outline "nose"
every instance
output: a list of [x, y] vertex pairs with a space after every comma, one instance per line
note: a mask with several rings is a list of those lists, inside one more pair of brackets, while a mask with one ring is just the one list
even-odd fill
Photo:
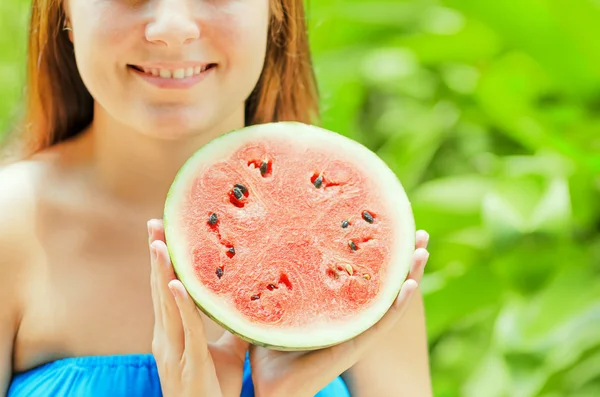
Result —
[[155, 17], [146, 27], [146, 37], [148, 41], [165, 45], [172, 47], [182, 45], [199, 38], [200, 33], [200, 29], [187, 4], [189, 0], [176, 0], [164, 1], [159, 1], [155, 9]]

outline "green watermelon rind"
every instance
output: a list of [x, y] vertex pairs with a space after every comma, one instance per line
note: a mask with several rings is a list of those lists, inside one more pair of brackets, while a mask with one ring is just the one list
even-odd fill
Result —
[[[415, 236], [416, 228], [411, 204], [400, 182], [387, 164], [368, 148], [350, 138], [322, 128], [293, 121], [286, 121], [255, 125], [226, 133], [214, 139], [195, 152], [179, 170], [170, 188], [165, 201], [163, 220], [167, 246], [175, 274], [185, 287], [197, 307], [206, 315], [229, 332], [250, 343], [272, 349], [287, 351], [312, 350], [329, 347], [350, 340], [370, 328], [380, 320], [393, 305], [410, 269], [411, 260], [415, 245]], [[197, 174], [198, 166], [204, 163], [208, 165], [213, 161], [222, 159], [244, 143], [261, 136], [276, 136], [295, 129], [300, 134], [309, 135], [313, 132], [353, 151], [353, 155], [376, 167], [378, 175], [393, 184], [385, 186], [397, 193], [398, 204], [404, 205], [396, 212], [404, 217], [395, 230], [402, 235], [402, 247], [397, 247], [397, 263], [388, 267], [396, 271], [397, 286], [378, 296], [378, 311], [369, 316], [365, 322], [349, 333], [345, 324], [336, 329], [337, 336], [319, 340], [314, 337], [314, 329], [297, 332], [294, 341], [284, 335], [279, 343], [274, 341], [276, 329], [258, 324], [233, 324], [234, 322], [245, 323], [249, 321], [234, 310], [211, 298], [211, 292], [206, 289], [204, 294], [202, 284], [193, 276], [193, 272], [186, 273], [186, 268], [190, 270], [189, 256], [185, 251], [187, 246], [183, 236], [178, 236], [176, 224], [178, 204], [189, 183], [188, 174], [192, 177]], [[262, 328], [252, 331], [251, 326]]]

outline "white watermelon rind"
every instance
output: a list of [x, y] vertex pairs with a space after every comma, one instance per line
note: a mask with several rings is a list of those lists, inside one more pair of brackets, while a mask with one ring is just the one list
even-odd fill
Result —
[[[251, 343], [273, 349], [288, 351], [321, 349], [349, 340], [367, 330], [381, 319], [393, 304], [409, 271], [412, 257], [415, 247], [415, 235], [416, 229], [411, 204], [401, 183], [385, 162], [369, 149], [353, 140], [326, 129], [297, 122], [274, 122], [247, 127], [227, 133], [211, 141], [194, 153], [178, 172], [166, 198], [163, 221], [168, 250], [175, 272], [196, 304], [205, 314], [230, 332]], [[183, 218], [179, 212], [180, 204], [189, 191], [191, 179], [196, 177], [201, 167], [223, 159], [247, 142], [274, 136], [293, 140], [306, 139], [312, 142], [321, 140], [339, 153], [351, 153], [357, 165], [368, 170], [381, 185], [381, 197], [393, 217], [399, 220], [394, 226], [396, 246], [390, 248], [392, 263], [388, 265], [387, 281], [371, 306], [367, 310], [357, 314], [354, 319], [338, 324], [324, 324], [294, 329], [280, 329], [251, 322], [211, 292], [195, 277], [189, 253], [189, 245], [177, 222]]]

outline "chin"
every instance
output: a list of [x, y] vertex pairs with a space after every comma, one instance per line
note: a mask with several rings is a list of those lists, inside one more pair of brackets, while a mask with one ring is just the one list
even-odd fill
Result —
[[[168, 141], [183, 140], [202, 137], [202, 140], [209, 140], [231, 130], [243, 127], [244, 123], [244, 112], [245, 104], [243, 100], [223, 104], [216, 97], [214, 101], [204, 101], [200, 100], [175, 103], [165, 103], [130, 101], [128, 105], [122, 103], [122, 106], [129, 106], [129, 111], [114, 118], [138, 133], [155, 139]], [[119, 111], [114, 110], [116, 117]]]
[[152, 112], [135, 119], [140, 120], [145, 120], [141, 123], [136, 123], [135, 128], [146, 135], [154, 138], [173, 141], [186, 139], [201, 136], [208, 134], [222, 133], [227, 131], [218, 131], [220, 127], [220, 121], [213, 116], [206, 115], [201, 111], [196, 108], [194, 111], [174, 111]]

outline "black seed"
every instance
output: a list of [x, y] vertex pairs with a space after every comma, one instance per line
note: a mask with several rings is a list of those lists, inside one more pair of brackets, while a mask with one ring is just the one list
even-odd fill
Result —
[[242, 190], [236, 187], [234, 187], [233, 192], [236, 199], [240, 200], [243, 196]]
[[218, 220], [218, 216], [214, 213], [212, 213], [209, 218], [209, 223], [210, 225], [214, 225], [216, 224]]
[[323, 182], [322, 176], [318, 176], [313, 183], [314, 185], [317, 189], [321, 187]]
[[228, 250], [229, 253], [233, 255], [235, 254], [235, 249], [234, 247], [230, 247]]
[[219, 266], [216, 270], [216, 274], [219, 279], [223, 276], [223, 269], [220, 267]]
[[350, 240], [348, 244], [349, 244], [349, 247], [353, 250], [351, 251], [356, 251], [357, 249], [357, 247], [355, 243], [351, 240]]
[[276, 287], [274, 284], [270, 284], [266, 287], [271, 291], [274, 291], [272, 290], [277, 289], [277, 285]]
[[374, 219], [372, 215], [367, 211], [364, 211], [363, 214], [363, 219], [369, 223], [373, 223]]
[[261, 297], [258, 295], [253, 295], [251, 298], [252, 301], [257, 300]]
[[267, 173], [268, 169], [268, 163], [265, 161], [263, 161], [260, 167], [260, 171], [262, 175], [265, 175]]
[[349, 224], [348, 220], [344, 220], [342, 223], [342, 228], [347, 228]]
[[234, 186], [240, 190], [243, 194], [246, 194], [248, 191], [246, 187], [244, 185], [240, 184], [235, 184]]

